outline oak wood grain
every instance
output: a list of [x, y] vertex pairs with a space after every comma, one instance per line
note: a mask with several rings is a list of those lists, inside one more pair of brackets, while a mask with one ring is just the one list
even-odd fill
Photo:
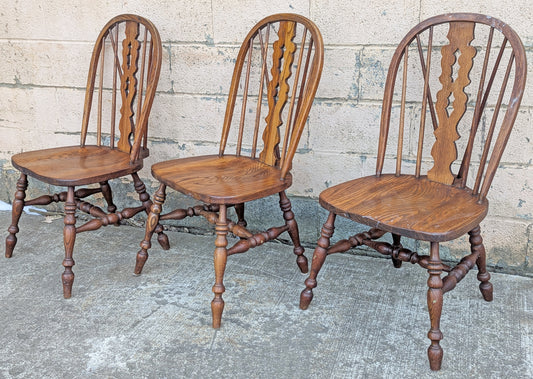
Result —
[[380, 177], [370, 176], [346, 182], [327, 189], [320, 194], [320, 203], [325, 209], [364, 224], [408, 237], [423, 240], [440, 242], [454, 239], [473, 229], [485, 217], [488, 207], [488, 201], [484, 200], [480, 205], [477, 201], [477, 197], [472, 195], [470, 191], [430, 181], [425, 177], [416, 178], [409, 175], [396, 176], [391, 174], [387, 174]]
[[17, 154], [12, 157], [13, 166], [22, 172], [50, 184], [64, 186], [76, 186], [96, 183], [130, 174], [139, 170], [143, 167], [143, 161], [130, 162], [130, 154], [103, 146], [89, 146], [82, 147], [75, 146], [38, 150]]
[[289, 187], [292, 183], [292, 177], [290, 173], [283, 181], [280, 177], [280, 170], [276, 168], [263, 163], [256, 159], [241, 156], [227, 155], [220, 157], [216, 155], [211, 155], [166, 161], [152, 165], [152, 175], [158, 180], [166, 185], [203, 202], [215, 204], [229, 204], [242, 203], [278, 193]]
[[[476, 48], [469, 45], [474, 38], [475, 23], [469, 22], [451, 22], [448, 35], [449, 43], [441, 48], [441, 65], [442, 70], [439, 79], [443, 87], [437, 94], [436, 110], [439, 122], [437, 128], [434, 132], [436, 140], [432, 147], [431, 154], [434, 159], [434, 166], [427, 172], [428, 179], [446, 184], [452, 184], [455, 178], [451, 170], [451, 164], [457, 157], [457, 150], [455, 142], [460, 137], [457, 131], [457, 126], [466, 111], [466, 103], [468, 98], [464, 90], [470, 83], [469, 75], [473, 65], [473, 59], [476, 54]], [[452, 77], [456, 59], [459, 66], [456, 80]], [[454, 98], [451, 112], [448, 111], [449, 98], [452, 94]], [[456, 54], [460, 54], [457, 60]]]

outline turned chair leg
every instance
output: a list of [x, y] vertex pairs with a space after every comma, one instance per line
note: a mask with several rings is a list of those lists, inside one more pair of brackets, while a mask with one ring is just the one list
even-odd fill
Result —
[[327, 250], [330, 245], [330, 239], [334, 232], [334, 225], [336, 217], [336, 213], [330, 212], [328, 217], [321, 230], [321, 235], [318, 241], [313, 255], [310, 275], [305, 281], [306, 288], [301, 292], [300, 301], [300, 308], [304, 310], [307, 309], [313, 298], [313, 294], [312, 290], [317, 286], [316, 278], [327, 256]]
[[[150, 197], [146, 191], [145, 185], [139, 177], [137, 173], [133, 173], [132, 176], [134, 183], [134, 187], [138, 195], [140, 200], [145, 207], [145, 210], [147, 214], [149, 213], [152, 205], [152, 200], [151, 202]], [[159, 243], [163, 250], [169, 250], [170, 248], [168, 237], [163, 231], [164, 229], [162, 225], [158, 223], [155, 228], [155, 231], [158, 235], [157, 239]]]
[[151, 238], [159, 223], [160, 214], [162, 210], [162, 206], [166, 198], [166, 184], [161, 183], [158, 189], [154, 195], [154, 201], [150, 209], [146, 222], [145, 236], [140, 245], [142, 249], [137, 254], [134, 272], [137, 275], [141, 274], [143, 268], [148, 256], [148, 250], [151, 246]]
[[428, 264], [428, 274], [429, 272], [427, 300], [431, 326], [427, 336], [431, 341], [428, 351], [428, 356], [431, 370], [440, 370], [443, 356], [443, 350], [440, 345], [440, 341], [443, 337], [440, 327], [440, 323], [443, 301], [443, 282], [441, 278], [442, 268], [439, 252], [439, 244], [436, 242], [431, 242], [430, 252], [430, 256]]
[[113, 198], [111, 188], [109, 185], [108, 181], [104, 181], [99, 183], [102, 191], [102, 194], [108, 206], [107, 207], [107, 211], [110, 213], [115, 213], [117, 209], [116, 205], [113, 202]]
[[224, 300], [222, 299], [222, 295], [225, 291], [225, 287], [223, 283], [223, 279], [227, 258], [227, 234], [229, 230], [226, 218], [226, 205], [220, 205], [219, 216], [215, 228], [216, 234], [214, 256], [215, 279], [215, 283], [212, 289], [214, 297], [211, 303], [212, 315], [212, 322], [213, 328], [219, 328], [221, 324], [221, 319], [224, 306]]
[[244, 217], [244, 212], [245, 208], [244, 203], [239, 203], [234, 206], [238, 219], [238, 220], [237, 224], [241, 226], [246, 227], [247, 225], [247, 223]]
[[24, 206], [24, 201], [26, 194], [25, 192], [28, 186], [27, 177], [25, 174], [21, 174], [21, 175], [16, 184], [16, 188], [15, 197], [12, 206], [12, 220], [11, 224], [8, 229], [9, 234], [6, 239], [6, 243], [5, 258], [11, 258], [14, 249], [17, 242], [16, 234], [20, 231], [18, 225]]
[[68, 187], [67, 196], [64, 207], [65, 211], [64, 224], [64, 237], [65, 257], [62, 264], [65, 269], [62, 275], [63, 293], [65, 298], [70, 298], [74, 279], [74, 274], [72, 270], [72, 267], [75, 263], [72, 257], [73, 255], [73, 250], [76, 237], [76, 229], [75, 225], [76, 221], [75, 217], [76, 207], [74, 189], [74, 187]]
[[490, 275], [486, 268], [486, 252], [483, 244], [483, 240], [480, 233], [480, 227], [478, 226], [468, 233], [470, 237], [469, 241], [471, 245], [471, 252], [473, 253], [478, 252], [478, 257], [476, 263], [478, 270], [477, 279], [481, 282], [479, 286], [481, 292], [484, 300], [489, 301], [493, 301], [493, 287], [490, 281], [491, 276]]
[[303, 255], [304, 249], [300, 243], [298, 226], [291, 208], [291, 203], [284, 191], [279, 193], [280, 199], [279, 203], [281, 208], [286, 225], [289, 227], [288, 232], [290, 236], [294, 246], [294, 253], [297, 257], [296, 261], [299, 268], [302, 273], [308, 273], [308, 262], [307, 258]]
[[[397, 234], [392, 233], [393, 241], [393, 252], [398, 251], [401, 247], [401, 236]], [[401, 268], [402, 264], [402, 261], [393, 255], [392, 258], [393, 266], [396, 268]]]

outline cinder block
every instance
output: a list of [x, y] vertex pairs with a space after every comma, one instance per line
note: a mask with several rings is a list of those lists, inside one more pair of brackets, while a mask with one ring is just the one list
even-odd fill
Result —
[[238, 46], [231, 47], [227, 47], [199, 45], [176, 45], [172, 44], [171, 49], [171, 68], [170, 77], [172, 81], [173, 91], [178, 93], [215, 95], [216, 94], [228, 94], [232, 77], [235, 61], [239, 48]]
[[310, 0], [310, 16], [322, 31], [324, 39], [328, 44], [341, 45], [393, 44], [398, 43], [408, 30], [418, 23], [419, 19], [420, 1], [408, 0], [401, 2], [385, 2], [374, 0], [367, 2], [363, 5], [357, 2], [349, 2], [341, 0], [326, 1]]
[[224, 1], [218, 1], [212, 2], [209, 6], [213, 13], [213, 31], [212, 40], [215, 43], [241, 43], [251, 28], [263, 18], [276, 13], [294, 13], [303, 15], [309, 17], [309, 0], [297, 0], [289, 2], [278, 0], [268, 1], [254, 0], [252, 1], [234, 1], [230, 2]]
[[533, 220], [533, 167], [524, 167], [508, 166], [502, 165], [497, 171], [490, 190], [487, 197], [490, 205], [489, 214], [493, 216], [510, 217], [522, 220]]
[[188, 141], [205, 142], [216, 142], [220, 140], [226, 104], [226, 98], [221, 96], [206, 96], [174, 95], [161, 93], [156, 95], [152, 109], [149, 123], [149, 136], [154, 139], [163, 140], [169, 139], [183, 143]]
[[317, 151], [328, 152], [373, 153], [377, 152], [377, 143], [379, 135], [379, 127], [381, 106], [372, 104], [358, 104], [351, 102], [337, 102], [315, 101], [314, 108], [314, 116], [309, 119], [309, 148]]
[[120, 11], [122, 13], [135, 13], [145, 17], [152, 21], [157, 28], [161, 36], [162, 41], [183, 42], [202, 42], [211, 43], [213, 34], [211, 1], [207, 0], [199, 0], [192, 3], [186, 0], [164, 0], [156, 2], [136, 1], [123, 1]]
[[[487, 264], [491, 266], [495, 266], [508, 272], [525, 267], [526, 263], [528, 240], [528, 222], [514, 220], [488, 217], [481, 224], [481, 233], [487, 254]], [[470, 245], [468, 241], [468, 234], [458, 239], [442, 244], [444, 252], [448, 251], [451, 258], [458, 260], [464, 256], [470, 253]]]
[[[0, 52], [5, 62], [5, 69], [0, 72], [0, 82], [21, 85], [57, 86], [66, 87], [78, 87], [85, 88], [92, 49], [92, 45], [85, 42], [65, 42], [25, 40], [17, 40], [15, 41], [0, 41]], [[47, 53], [42, 54], [43, 50]]]
[[20, 152], [25, 140], [25, 132], [21, 129], [17, 128], [7, 127], [3, 125], [3, 121], [0, 121], [0, 135], [2, 135], [2, 138], [0, 138], [0, 160], [10, 160], [12, 155]]
[[6, 20], [3, 38], [16, 39], [26, 39], [30, 36], [37, 40], [63, 40], [94, 41], [101, 29], [110, 18], [122, 12], [121, 2], [105, 0], [97, 5], [77, 0], [67, 3], [56, 1], [52, 1], [44, 3], [36, 0], [13, 3], [8, 9], [4, 9], [3, 16]]
[[394, 52], [394, 48], [372, 47], [365, 47], [361, 53], [361, 63], [359, 85], [359, 95], [361, 100], [367, 100], [382, 101], [388, 69]]
[[355, 154], [343, 154], [314, 151], [296, 153], [293, 162], [293, 184], [289, 190], [292, 195], [310, 197], [318, 197], [320, 192], [331, 186], [338, 184], [345, 181], [357, 178], [362, 176], [366, 163], [366, 159]]
[[533, 162], [533, 143], [531, 130], [531, 126], [533, 123], [533, 107], [521, 107], [517, 117], [512, 131], [508, 141], [506, 149], [503, 154], [501, 162], [512, 163], [516, 163], [524, 165], [531, 166]]
[[361, 50], [360, 48], [325, 48], [324, 67], [320, 83], [317, 92], [316, 97], [320, 98], [351, 99], [357, 99], [359, 95], [359, 71], [361, 66], [359, 61]]

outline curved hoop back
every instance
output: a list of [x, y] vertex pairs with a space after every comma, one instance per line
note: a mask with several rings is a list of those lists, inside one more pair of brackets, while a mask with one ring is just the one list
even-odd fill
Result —
[[[81, 135], [81, 147], [86, 144], [91, 112], [95, 108], [97, 115], [92, 124], [96, 123], [96, 145], [107, 144], [111, 147], [129, 153], [131, 162], [148, 156], [147, 141], [148, 118], [155, 94], [160, 72], [162, 56], [162, 48], [159, 33], [150, 21], [142, 17], [129, 14], [125, 14], [114, 17], [106, 24], [98, 36], [93, 51], [88, 76]], [[110, 124], [109, 135], [102, 130], [102, 123]], [[97, 101], [93, 103], [93, 94], [97, 93]]]
[[[508, 25], [497, 19], [479, 14], [457, 13], [441, 15], [431, 18], [414, 27], [404, 38], [396, 49], [389, 68], [384, 94], [376, 174], [381, 175], [384, 165], [392, 112], [398, 114], [398, 135], [396, 161], [396, 175], [402, 174], [402, 167], [414, 161], [414, 176], [420, 176], [423, 168], [427, 169], [427, 176], [430, 180], [466, 189], [470, 166], [479, 168], [473, 177], [472, 192], [482, 200], [486, 196], [505, 147], [518, 112], [526, 81], [526, 60], [524, 48], [519, 37]], [[424, 154], [424, 140], [433, 140], [430, 157]], [[411, 129], [406, 121], [406, 113], [415, 115]], [[432, 61], [438, 60], [440, 54], [440, 70], [432, 66]], [[429, 118], [431, 127], [426, 129], [426, 122]], [[397, 75], [399, 71], [403, 72], [400, 79]], [[457, 159], [462, 152], [462, 160]], [[460, 140], [462, 134], [466, 139]]]
[[[219, 154], [224, 155], [234, 119], [239, 119], [234, 128], [236, 156], [247, 153], [265, 163], [280, 168], [283, 179], [291, 169], [291, 163], [313, 102], [320, 78], [323, 65], [323, 42], [320, 32], [314, 23], [302, 16], [293, 14], [276, 14], [263, 19], [249, 32], [241, 46], [236, 62], [228, 98]], [[240, 107], [240, 115], [234, 118], [234, 114]], [[255, 117], [245, 117], [255, 113]]]

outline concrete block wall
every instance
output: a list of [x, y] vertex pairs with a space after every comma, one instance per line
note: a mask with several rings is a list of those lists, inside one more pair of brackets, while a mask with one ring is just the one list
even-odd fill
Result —
[[[515, 0], [510, 3], [493, 0], [454, 0], [444, 3], [433, 0], [407, 0], [396, 2], [370, 0], [363, 4], [341, 0], [245, 1], [181, 0], [150, 2], [133, 0], [109, 1], [26, 0], [9, 2], [0, 9], [0, 52], [3, 59], [0, 74], [0, 200], [11, 203], [17, 174], [10, 163], [10, 156], [20, 151], [78, 143], [87, 70], [93, 43], [102, 26], [113, 16], [120, 13], [137, 13], [149, 18], [159, 29], [164, 45], [162, 73], [150, 121], [150, 155], [141, 174], [152, 193], [157, 184], [151, 180], [149, 168], [152, 163], [166, 159], [216, 152], [234, 60], [241, 41], [251, 27], [264, 16], [279, 12], [299, 13], [315, 21], [322, 32], [326, 46], [324, 72], [315, 103], [294, 164], [294, 184], [289, 191], [299, 221], [304, 243], [313, 246], [326, 215], [316, 200], [322, 190], [338, 182], [374, 173], [383, 88], [389, 62], [396, 45], [410, 28], [422, 20], [437, 14], [455, 11], [480, 12], [499, 18], [511, 25], [521, 37], [526, 48], [529, 65], [529, 80], [519, 116], [489, 196], [491, 208], [482, 228], [488, 251], [490, 264], [508, 272], [533, 273], [529, 259], [533, 251], [532, 235], [533, 215], [533, 145], [531, 129], [533, 113], [533, 3], [528, 0]], [[271, 206], [277, 207], [277, 199], [269, 199], [250, 205], [249, 222], [258, 228]], [[443, 245], [446, 259], [458, 259], [468, 250], [467, 239]], [[354, 224], [340, 221], [334, 239], [343, 238], [357, 229]], [[126, 179], [112, 184], [117, 190], [123, 188], [133, 198], [134, 192]], [[181, 224], [201, 230], [210, 229], [204, 223], [189, 220]], [[31, 181], [29, 196], [48, 186]], [[174, 205], [186, 200], [173, 192], [168, 201]], [[423, 250], [428, 246], [410, 241], [417, 248]]]

